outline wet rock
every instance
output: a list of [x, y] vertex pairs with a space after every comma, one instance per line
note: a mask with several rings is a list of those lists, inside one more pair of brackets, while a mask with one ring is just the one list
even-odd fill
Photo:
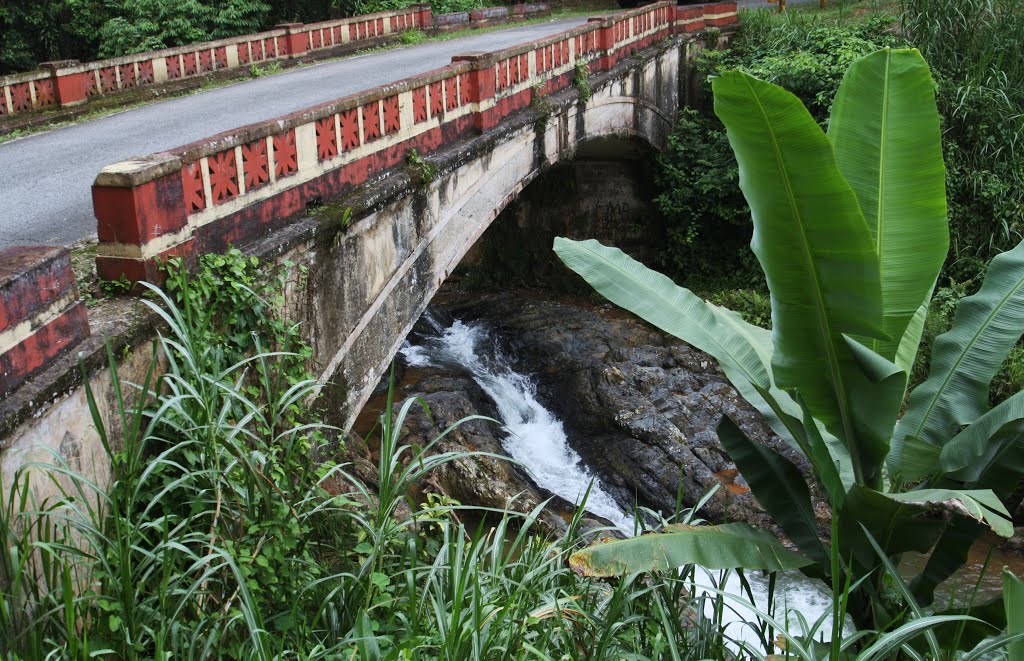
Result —
[[[575, 511], [573, 504], [554, 496], [537, 486], [522, 469], [506, 457], [500, 441], [503, 433], [494, 404], [471, 377], [438, 370], [409, 369], [397, 398], [419, 397], [427, 406], [414, 405], [404, 423], [402, 442], [421, 448], [429, 447], [430, 454], [459, 453], [477, 453], [445, 463], [433, 471], [418, 488], [420, 493], [428, 491], [445, 495], [465, 505], [496, 510], [508, 510], [524, 514], [530, 513], [547, 499], [548, 505], [536, 521], [541, 529], [554, 534], [564, 532]], [[586, 516], [580, 528], [585, 537], [594, 537], [599, 529], [610, 527], [612, 523], [599, 517]], [[483, 416], [490, 419], [466, 419], [474, 416]], [[452, 430], [440, 438], [444, 432], [454, 426]], [[396, 414], [402, 404], [396, 404]], [[475, 519], [471, 511], [467, 516]]]
[[[729, 415], [750, 438], [780, 451], [809, 476], [807, 462], [770, 431], [756, 410], [740, 398], [711, 357], [611, 306], [596, 307], [583, 302], [544, 300], [523, 292], [504, 292], [483, 297], [472, 304], [451, 306], [457, 314], [486, 321], [504, 338], [522, 371], [536, 376], [542, 401], [563, 419], [575, 450], [601, 475], [609, 491], [625, 506], [635, 502], [670, 514], [676, 510], [677, 500], [685, 508], [694, 506], [711, 488], [720, 487], [697, 516], [716, 522], [739, 520], [775, 528], [722, 448], [715, 430], [722, 415]], [[827, 508], [819, 507], [823, 535], [827, 535]]]

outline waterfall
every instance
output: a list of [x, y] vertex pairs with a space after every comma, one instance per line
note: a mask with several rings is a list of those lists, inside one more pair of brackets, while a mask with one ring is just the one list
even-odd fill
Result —
[[590, 472], [579, 456], [570, 446], [562, 423], [537, 400], [536, 387], [531, 379], [514, 371], [494, 340], [481, 325], [465, 323], [459, 319], [445, 329], [428, 311], [424, 318], [439, 334], [426, 338], [419, 344], [404, 343], [401, 352], [408, 364], [415, 367], [438, 367], [468, 371], [497, 407], [506, 435], [502, 440], [504, 449], [510, 457], [520, 462], [533, 480], [542, 488], [577, 505], [593, 482], [586, 504], [587, 511], [611, 521], [627, 535], [634, 534], [635, 522], [604, 489], [599, 479]]

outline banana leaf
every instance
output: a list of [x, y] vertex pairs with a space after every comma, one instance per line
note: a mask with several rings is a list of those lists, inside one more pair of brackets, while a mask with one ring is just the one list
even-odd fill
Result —
[[873, 459], [881, 452], [855, 433], [849, 408], [848, 373], [860, 369], [841, 335], [871, 338], [884, 336], [878, 261], [872, 237], [853, 190], [841, 175], [830, 142], [798, 98], [783, 89], [736, 71], [714, 78], [715, 112], [724, 123], [739, 165], [741, 187], [751, 209], [754, 227], [751, 245], [765, 273], [772, 299], [773, 338], [772, 371], [779, 389], [799, 391], [815, 418], [848, 445], [857, 481], [876, 482], [881, 468]]
[[764, 445], [750, 440], [744, 432], [727, 416], [723, 416], [717, 428], [718, 438], [741, 474], [750, 486], [755, 497], [765, 510], [795, 543], [802, 553], [815, 562], [825, 567], [829, 565], [829, 552], [820, 539], [809, 490], [803, 475], [791, 462]]
[[927, 64], [917, 50], [884, 49], [857, 60], [846, 73], [834, 100], [827, 137], [832, 141], [840, 171], [856, 193], [862, 212], [873, 237], [879, 262], [885, 337], [872, 341], [868, 348], [896, 363], [909, 375], [921, 336], [923, 313], [916, 324], [909, 326], [922, 308], [926, 311], [932, 289], [948, 250], [949, 238], [940, 124], [934, 93], [934, 85]]
[[580, 575], [600, 577], [619, 576], [634, 572], [662, 570], [672, 570], [693, 564], [709, 569], [741, 569], [776, 571], [799, 568], [812, 564], [811, 560], [787, 549], [771, 534], [742, 523], [731, 523], [714, 526], [698, 526], [676, 525], [666, 527], [665, 532], [648, 534], [628, 539], [596, 543], [575, 553], [569, 559], [570, 567]]
[[973, 423], [987, 411], [990, 383], [1010, 351], [1024, 332], [1024, 243], [994, 258], [979, 292], [959, 302], [951, 330], [937, 337], [933, 348], [929, 378], [911, 392], [907, 410], [896, 429], [889, 464], [897, 479], [907, 481], [919, 479], [936, 472], [936, 466], [921, 449], [906, 451], [909, 443], [927, 444], [940, 449], [965, 426]]

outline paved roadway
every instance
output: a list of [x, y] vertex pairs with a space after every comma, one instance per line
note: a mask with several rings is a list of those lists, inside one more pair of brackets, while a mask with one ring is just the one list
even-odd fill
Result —
[[[587, 22], [585, 17], [546, 22], [342, 59], [156, 103], [71, 126], [0, 144], [0, 248], [22, 244], [65, 245], [95, 235], [90, 186], [102, 167], [134, 156], [145, 155], [186, 144], [239, 126], [279, 116], [309, 106], [448, 65], [453, 55], [474, 51], [496, 50], [541, 38]], [[762, 0], [739, 0], [743, 7], [773, 7]], [[788, 0], [794, 5], [816, 0]]]
[[138, 155], [145, 155], [186, 144], [239, 126], [271, 118], [326, 101], [448, 65], [453, 55], [474, 51], [497, 50], [548, 36], [586, 22], [586, 17], [551, 21], [336, 60], [156, 103], [75, 125], [0, 144], [0, 248], [23, 244], [65, 245], [95, 235], [90, 186], [102, 167]]

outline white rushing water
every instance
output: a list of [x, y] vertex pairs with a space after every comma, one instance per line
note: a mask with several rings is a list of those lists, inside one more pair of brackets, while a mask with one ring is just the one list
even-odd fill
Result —
[[625, 513], [582, 462], [581, 458], [570, 446], [562, 424], [553, 414], [537, 401], [535, 384], [527, 377], [512, 370], [482, 326], [456, 321], [445, 329], [427, 312], [424, 319], [440, 334], [415, 345], [407, 342], [401, 350], [408, 364], [415, 367], [439, 367], [468, 370], [474, 379], [495, 403], [506, 432], [502, 445], [508, 455], [521, 463], [534, 481], [544, 489], [574, 504], [579, 504], [592, 482], [593, 486], [587, 499], [586, 510], [609, 520], [630, 536], [636, 527], [633, 517]]
[[[537, 400], [536, 385], [530, 378], [515, 371], [483, 326], [456, 320], [449, 326], [442, 325], [428, 310], [423, 319], [434, 328], [436, 335], [403, 344], [401, 352], [409, 366], [442, 368], [468, 372], [495, 403], [506, 431], [503, 446], [508, 455], [522, 463], [529, 475], [540, 487], [578, 505], [589, 486], [593, 484], [586, 505], [587, 511], [611, 521], [627, 535], [635, 534], [635, 521], [603, 488], [600, 481], [588, 468], [570, 445], [562, 423]], [[832, 607], [828, 586], [794, 571], [779, 574], [775, 597], [776, 619], [785, 622], [787, 613], [799, 612], [810, 624]], [[756, 620], [737, 600], [726, 598], [724, 621], [728, 624], [727, 635], [755, 646], [759, 638], [742, 622]], [[697, 576], [698, 585], [717, 588], [746, 600], [737, 574], [728, 572], [724, 583], [720, 573], [703, 570], [704, 576]], [[768, 580], [755, 571], [747, 574], [756, 607], [766, 612], [768, 604]], [[821, 630], [828, 637], [831, 630], [830, 618]], [[712, 615], [713, 605], [708, 603], [704, 614]], [[789, 630], [795, 633], [800, 627], [790, 626]]]

